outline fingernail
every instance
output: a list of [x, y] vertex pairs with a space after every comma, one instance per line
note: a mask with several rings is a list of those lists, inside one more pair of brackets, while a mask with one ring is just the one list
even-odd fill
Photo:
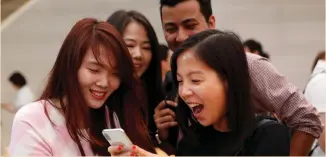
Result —
[[133, 151], [130, 156], [135, 156], [135, 153]]
[[121, 145], [119, 145], [118, 149], [119, 151], [122, 150], [123, 146]]
[[133, 144], [132, 149], [135, 150], [136, 148], [135, 144], [134, 146]]

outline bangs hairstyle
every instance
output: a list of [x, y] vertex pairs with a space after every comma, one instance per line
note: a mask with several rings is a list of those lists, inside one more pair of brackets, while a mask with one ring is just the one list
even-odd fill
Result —
[[[197, 57], [201, 61], [214, 70], [221, 79], [227, 84], [226, 93], [226, 116], [228, 127], [235, 136], [232, 142], [232, 147], [238, 147], [243, 141], [253, 130], [255, 121], [254, 118], [254, 113], [251, 106], [250, 79], [246, 56], [241, 40], [236, 34], [232, 33], [215, 30], [207, 30], [194, 35], [188, 38], [175, 52], [172, 57], [171, 63], [173, 79], [176, 85], [177, 83], [177, 60], [179, 56], [187, 50], [192, 49]], [[183, 134], [188, 143], [198, 144], [194, 127], [202, 127], [192, 116], [192, 111], [182, 99], [178, 95], [178, 105], [176, 111], [177, 121], [181, 128]], [[188, 122], [190, 121], [192, 127], [189, 127]]]
[[[82, 149], [80, 139], [84, 139], [90, 142], [93, 152], [97, 155], [109, 155], [107, 148], [110, 145], [102, 135], [102, 130], [108, 127], [106, 119], [106, 108], [109, 108], [109, 116], [113, 119], [113, 111], [118, 115], [121, 126], [126, 132], [133, 143], [138, 144], [148, 150], [153, 149], [146, 131], [146, 125], [144, 108], [143, 104], [146, 104], [143, 92], [139, 83], [134, 74], [133, 65], [129, 52], [119, 32], [113, 26], [106, 22], [99, 22], [95, 19], [91, 18], [86, 18], [77, 22], [70, 31], [63, 43], [49, 77], [48, 83], [39, 100], [58, 99], [66, 121], [66, 125], [69, 133], [72, 138], [78, 145], [82, 155], [84, 155], [84, 150]], [[88, 49], [92, 49], [94, 56], [100, 64], [100, 52], [108, 53], [108, 57], [109, 63], [117, 73], [121, 83], [118, 89], [112, 93], [101, 108], [97, 109], [90, 109], [87, 104], [78, 81], [78, 71], [82, 63], [84, 57]], [[45, 112], [50, 120], [49, 115], [45, 106]], [[83, 131], [87, 127], [89, 131]], [[113, 121], [109, 122], [113, 126]]]

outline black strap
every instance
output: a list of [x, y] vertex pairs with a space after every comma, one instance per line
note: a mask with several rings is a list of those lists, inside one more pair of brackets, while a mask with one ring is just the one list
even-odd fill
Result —
[[317, 144], [313, 147], [312, 151], [311, 149], [308, 155], [308, 156], [312, 156], [312, 155], [314, 151], [319, 145]]
[[257, 124], [257, 127], [255, 128], [259, 128], [260, 126], [264, 126], [262, 125], [269, 123], [267, 122], [272, 122], [275, 120], [267, 119], [268, 118], [260, 120]]
[[243, 149], [242, 147], [244, 146], [241, 146], [235, 154], [234, 156], [240, 156]]
[[77, 144], [81, 153], [82, 156], [85, 156], [85, 153], [81, 145], [81, 143], [79, 139], [77, 143]]
[[110, 124], [111, 128], [116, 128], [116, 125], [114, 119], [114, 113], [111, 108], [110, 110], [109, 108], [109, 114], [108, 112], [109, 116]]

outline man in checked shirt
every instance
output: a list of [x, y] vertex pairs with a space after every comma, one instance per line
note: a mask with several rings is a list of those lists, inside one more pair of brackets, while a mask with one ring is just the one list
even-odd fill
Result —
[[[292, 136], [291, 143], [291, 147], [290, 156], [296, 156], [307, 155], [315, 138], [319, 137], [322, 131], [322, 124], [316, 109], [309, 103], [307, 101], [301, 91], [292, 84], [288, 82], [287, 78], [279, 73], [273, 65], [264, 58], [253, 54], [247, 54], [247, 58], [251, 77], [252, 93], [254, 104], [257, 110], [274, 113], [291, 128], [295, 130]], [[165, 37], [170, 49], [175, 50], [185, 39], [194, 34], [209, 29], [215, 29], [215, 18], [212, 14], [211, 0], [160, 0], [160, 10], [162, 25]], [[156, 107], [154, 117], [158, 131], [158, 135], [162, 148], [169, 153], [173, 153], [167, 148], [171, 148], [175, 147], [175, 143], [171, 145], [171, 140], [169, 134], [169, 128], [177, 126], [173, 114], [166, 108], [164, 104], [161, 104]], [[172, 139], [172, 141], [176, 141], [176, 139]]]

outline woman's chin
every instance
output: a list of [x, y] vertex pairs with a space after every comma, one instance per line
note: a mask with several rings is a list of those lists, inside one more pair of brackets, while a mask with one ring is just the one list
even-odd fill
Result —
[[206, 127], [211, 125], [213, 124], [206, 122], [208, 121], [202, 120], [198, 120], [198, 121], [202, 126]]

